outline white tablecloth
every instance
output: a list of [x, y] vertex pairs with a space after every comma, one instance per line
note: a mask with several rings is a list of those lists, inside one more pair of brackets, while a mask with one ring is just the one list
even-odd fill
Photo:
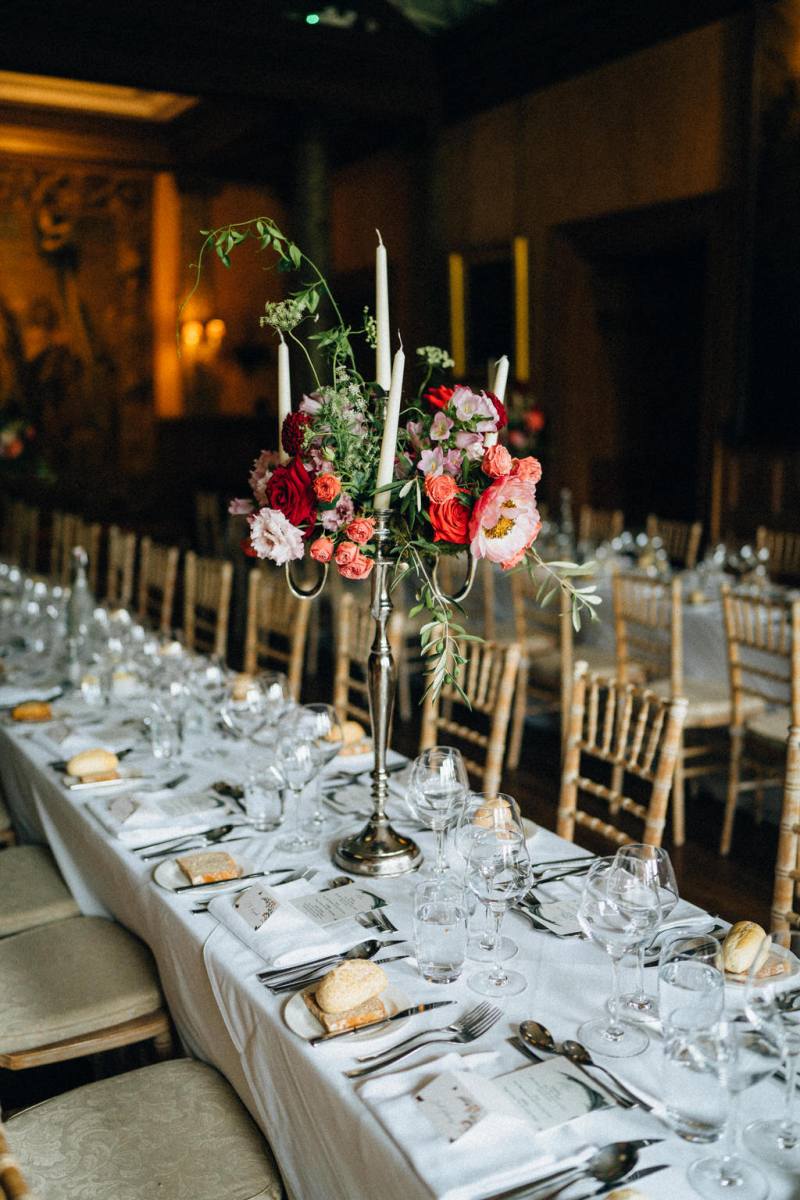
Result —
[[[152, 867], [115, 841], [85, 809], [85, 799], [67, 791], [47, 763], [48, 756], [19, 726], [0, 727], [0, 780], [15, 817], [23, 817], [26, 831], [44, 833], [84, 914], [111, 914], [149, 944], [156, 958], [167, 1000], [187, 1048], [225, 1073], [271, 1142], [290, 1193], [296, 1200], [426, 1200], [443, 1192], [427, 1185], [360, 1097], [358, 1086], [342, 1074], [357, 1051], [346, 1040], [313, 1049], [286, 1028], [282, 1015], [286, 997], [274, 997], [258, 983], [255, 972], [263, 965], [255, 954], [208, 915], [191, 915], [191, 899], [164, 891], [151, 880]], [[525, 1064], [507, 1041], [523, 1018], [537, 1018], [559, 1038], [574, 1037], [577, 1025], [598, 1012], [611, 984], [607, 957], [589, 942], [535, 933], [521, 916], [508, 917], [506, 930], [520, 942], [520, 953], [511, 965], [528, 975], [528, 990], [503, 1002], [504, 1015], [489, 1035], [462, 1051], [497, 1050], [488, 1073], [495, 1075]], [[593, 1114], [555, 1134], [550, 1144], [562, 1149], [592, 1141], [648, 1136], [668, 1140], [641, 1153], [641, 1165], [667, 1161], [674, 1167], [647, 1180], [647, 1195], [668, 1200], [691, 1195], [682, 1170], [699, 1152], [669, 1133], [654, 1116], [615, 1109]], [[419, 979], [412, 959], [389, 965], [389, 977], [415, 1001], [456, 997], [460, 1011], [476, 1001], [463, 978], [445, 990]], [[660, 1047], [657, 1040], [638, 1058], [617, 1061], [614, 1069], [632, 1085], [653, 1096], [659, 1091]], [[213, 761], [195, 757], [187, 790], [210, 780], [235, 776], [235, 759], [243, 752], [228, 741]], [[387, 912], [403, 934], [411, 935], [409, 879], [380, 881], [390, 903]], [[780, 1086], [770, 1079], [747, 1094], [746, 1115], [779, 1113]], [[570, 846], [542, 830], [531, 845], [536, 859], [570, 853]], [[798, 1195], [796, 1182], [772, 1173], [772, 1198], [787, 1200]], [[273, 851], [274, 834], [260, 838], [262, 863], [287, 861]], [[460, 1185], [458, 1147], [443, 1143], [442, 1155], [451, 1157], [453, 1186]], [[319, 854], [316, 886], [336, 874], [327, 855]], [[531, 1140], [531, 1163], [548, 1147], [548, 1135]], [[414, 1028], [444, 1024], [436, 1011], [415, 1021]], [[409, 1060], [414, 1067], [437, 1058], [433, 1048]], [[468, 1186], [466, 1194], [477, 1199], [493, 1189]], [[394, 1032], [369, 1048], [392, 1044]], [[422, 835], [423, 848], [430, 850], [429, 835]]]

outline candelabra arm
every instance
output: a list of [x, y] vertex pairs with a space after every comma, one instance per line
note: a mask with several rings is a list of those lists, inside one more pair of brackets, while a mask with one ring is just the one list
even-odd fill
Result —
[[319, 580], [314, 584], [307, 588], [297, 581], [292, 576], [292, 563], [288, 561], [285, 565], [285, 572], [288, 586], [292, 594], [299, 599], [310, 600], [316, 598], [323, 590], [327, 579], [328, 569], [328, 563], [323, 564], [322, 574]]
[[459, 590], [451, 595], [445, 592], [440, 588], [438, 575], [440, 559], [438, 556], [432, 569], [432, 579], [437, 590], [447, 601], [458, 604], [467, 598], [475, 581], [478, 563], [478, 559], [469, 551], [469, 564], [464, 582]]

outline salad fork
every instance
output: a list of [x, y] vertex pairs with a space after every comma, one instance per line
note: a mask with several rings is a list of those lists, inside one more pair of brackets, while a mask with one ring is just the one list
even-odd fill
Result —
[[[492, 1005], [486, 1001], [479, 1004], [449, 1024], [434, 1032], [444, 1032], [461, 1033], [466, 1025], [476, 1020], [481, 1020], [492, 1012]], [[357, 1057], [358, 1063], [368, 1063], [394, 1053], [423, 1039], [432, 1032], [423, 1030], [415, 1033], [395, 1044], [390, 1048]]]
[[480, 1037], [495, 1025], [502, 1015], [501, 1009], [489, 1006], [489, 1012], [479, 1016], [475, 1015], [476, 1010], [471, 1010], [461, 1019], [459, 1031], [454, 1034], [449, 1028], [435, 1031], [424, 1040], [417, 1041], [414, 1045], [407, 1046], [399, 1051], [389, 1051], [382, 1057], [365, 1065], [343, 1072], [349, 1078], [361, 1078], [385, 1067], [393, 1065], [418, 1049], [428, 1045], [445, 1042], [450, 1043], [469, 1043]]

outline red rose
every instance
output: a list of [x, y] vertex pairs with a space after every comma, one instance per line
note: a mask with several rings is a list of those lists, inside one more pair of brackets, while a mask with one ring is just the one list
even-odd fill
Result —
[[246, 537], [240, 540], [240, 546], [243, 552], [246, 556], [254, 558], [259, 557], [252, 546], [249, 537]]
[[297, 456], [303, 449], [306, 429], [313, 421], [311, 415], [301, 412], [291, 412], [284, 420], [281, 437], [283, 448], [291, 457]]
[[266, 486], [267, 505], [283, 513], [293, 525], [300, 526], [306, 523], [312, 525], [316, 514], [315, 496], [311, 476], [297, 456], [287, 465], [281, 465], [275, 468]]
[[468, 544], [469, 537], [470, 508], [460, 502], [458, 496], [470, 494], [464, 489], [458, 489], [457, 494], [441, 503], [431, 503], [429, 507], [429, 514], [434, 533], [434, 541], [443, 541], [459, 545]]
[[506, 427], [508, 423], [508, 418], [506, 408], [496, 395], [491, 392], [485, 393], [491, 401], [495, 408], [498, 422], [497, 427], [498, 431]]
[[429, 389], [424, 393], [423, 398], [433, 407], [439, 409], [445, 409], [449, 403], [456, 388], [442, 385], [441, 386]]

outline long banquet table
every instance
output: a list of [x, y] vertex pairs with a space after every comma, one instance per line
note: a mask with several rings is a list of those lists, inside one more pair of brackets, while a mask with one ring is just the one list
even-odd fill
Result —
[[[149, 944], [157, 962], [165, 995], [183, 1041], [192, 1053], [215, 1066], [228, 1078], [273, 1146], [289, 1193], [296, 1200], [373, 1200], [476, 1200], [496, 1190], [488, 1182], [462, 1176], [459, 1145], [443, 1142], [436, 1187], [425, 1180], [360, 1096], [360, 1087], [343, 1075], [357, 1053], [391, 1045], [399, 1036], [392, 1032], [358, 1049], [347, 1039], [314, 1049], [288, 1030], [282, 1016], [286, 997], [273, 996], [255, 979], [262, 960], [209, 915], [192, 915], [190, 899], [161, 889], [151, 880], [152, 868], [103, 829], [81, 798], [67, 791], [47, 761], [53, 756], [30, 730], [7, 723], [0, 727], [0, 782], [16, 823], [28, 840], [47, 840], [84, 914], [113, 916]], [[610, 986], [610, 968], [606, 956], [590, 942], [535, 932], [520, 915], [509, 916], [506, 929], [521, 945], [514, 965], [529, 978], [526, 992], [502, 1001], [503, 1017], [474, 1047], [432, 1047], [399, 1065], [417, 1068], [451, 1050], [492, 1053], [481, 1069], [493, 1076], [528, 1064], [507, 1042], [521, 1020], [536, 1017], [559, 1038], [573, 1037], [580, 1021], [597, 1014]], [[640, 1165], [668, 1162], [672, 1169], [653, 1175], [642, 1187], [652, 1199], [692, 1195], [683, 1170], [705, 1147], [692, 1147], [671, 1134], [654, 1114], [616, 1108], [588, 1115], [552, 1133], [528, 1136], [531, 1165], [541, 1154], [642, 1136], [667, 1140], [642, 1152]], [[388, 975], [414, 1002], [445, 997], [459, 1001], [447, 1014], [461, 1012], [477, 1000], [463, 979], [445, 988], [423, 982], [410, 958], [387, 966]], [[220, 739], [217, 756], [208, 757], [208, 740], [183, 756], [192, 762], [188, 789], [231, 774], [244, 749]], [[628, 1084], [650, 1097], [658, 1097], [661, 1046], [656, 1036], [645, 1055], [610, 1063]], [[411, 881], [405, 878], [370, 883], [389, 900], [388, 913], [403, 935], [411, 936]], [[746, 1094], [747, 1115], [780, 1112], [780, 1084], [769, 1079]], [[535, 861], [581, 852], [542, 829], [530, 842]], [[237, 844], [261, 864], [288, 861], [273, 850], [275, 834]], [[774, 1200], [788, 1200], [798, 1194], [796, 1181], [761, 1166], [769, 1174]], [[310, 891], [335, 875], [327, 851], [309, 860], [320, 869]], [[453, 1017], [435, 1011], [414, 1021], [413, 1030], [444, 1024]], [[431, 851], [430, 834], [421, 834], [423, 849]]]

